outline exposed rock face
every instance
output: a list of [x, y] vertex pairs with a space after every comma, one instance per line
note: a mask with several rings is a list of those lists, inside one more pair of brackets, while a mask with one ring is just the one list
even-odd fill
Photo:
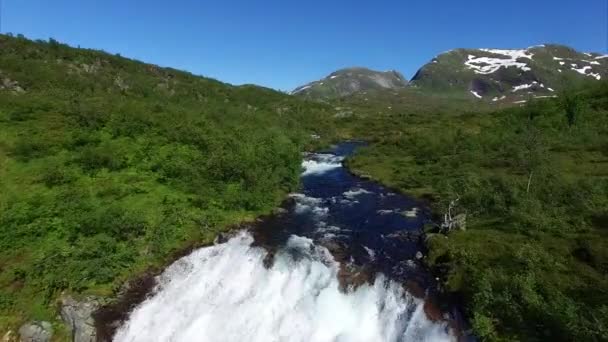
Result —
[[532, 97], [552, 97], [565, 85], [574, 82], [592, 81], [608, 78], [608, 57], [597, 53], [582, 53], [568, 47], [559, 45], [542, 45], [521, 49], [456, 49], [441, 54], [422, 67], [413, 78], [410, 85], [429, 91], [457, 93], [470, 97], [493, 102], [514, 101], [524, 101]]
[[0, 81], [0, 90], [7, 90], [11, 91], [15, 93], [22, 93], [26, 91], [21, 87], [17, 81], [14, 81], [7, 77], [2, 77]]
[[[20, 341], [25, 342], [50, 342], [53, 332], [51, 324], [49, 322], [39, 321], [36, 321], [25, 324], [19, 329]], [[9, 340], [10, 342], [10, 335]]]
[[358, 67], [339, 70], [333, 73], [321, 80], [313, 82], [295, 89], [292, 94], [313, 99], [326, 99], [343, 97], [362, 92], [377, 90], [392, 90], [404, 88], [407, 84], [407, 80], [398, 71], [393, 71], [381, 72]]
[[126, 83], [124, 79], [121, 78], [121, 76], [116, 76], [114, 80], [114, 84], [122, 91], [125, 91], [129, 89], [130, 88], [128, 84]]
[[61, 299], [62, 304], [61, 311], [61, 315], [62, 319], [71, 331], [72, 339], [73, 342], [96, 342], [96, 331], [94, 319], [92, 315], [99, 308], [100, 304], [96, 298], [90, 297], [83, 301], [79, 302], [68, 296], [63, 296]]

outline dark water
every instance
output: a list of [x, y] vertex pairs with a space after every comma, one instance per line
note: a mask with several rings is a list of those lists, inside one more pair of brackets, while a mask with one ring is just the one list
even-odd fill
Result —
[[343, 158], [353, 154], [362, 143], [346, 142], [324, 152], [306, 155], [303, 162], [302, 187], [301, 192], [292, 194], [277, 213], [262, 218], [244, 230], [219, 237], [216, 245], [196, 250], [175, 262], [156, 278], [157, 284], [149, 297], [131, 312], [114, 337], [115, 341], [293, 341], [310, 342], [351, 341], [355, 342], [390, 341], [455, 341], [459, 334], [451, 319], [431, 304], [435, 286], [433, 278], [420, 262], [424, 246], [422, 228], [429, 215], [420, 201], [350, 174], [342, 165]]
[[389, 278], [401, 282], [415, 283], [422, 289], [431, 289], [433, 282], [428, 272], [422, 268], [418, 259], [424, 247], [422, 230], [423, 226], [429, 219], [429, 214], [423, 203], [413, 198], [395, 192], [372, 181], [364, 180], [352, 174], [342, 166], [342, 160], [353, 154], [363, 143], [355, 142], [346, 142], [320, 153], [308, 154], [305, 158], [301, 192], [290, 196], [292, 200], [285, 206], [286, 212], [282, 215], [269, 217], [256, 227], [255, 234], [256, 242], [267, 247], [282, 246], [290, 236], [295, 235], [311, 238], [315, 242], [328, 248], [340, 262], [357, 267], [362, 267], [370, 275], [380, 272]]

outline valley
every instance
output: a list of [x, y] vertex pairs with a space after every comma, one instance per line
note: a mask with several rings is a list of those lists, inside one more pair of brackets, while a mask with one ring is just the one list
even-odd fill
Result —
[[[40, 334], [52, 331], [52, 341], [69, 341], [76, 328], [66, 310], [93, 302], [97, 314], [121, 300], [130, 282], [151, 274], [142, 299], [128, 306], [127, 319], [107, 322], [92, 313], [81, 323], [88, 340], [107, 338], [102, 332], [116, 332], [114, 340], [190, 340], [205, 330], [208, 339], [265, 341], [277, 336], [289, 340], [403, 341], [463, 339], [472, 336], [487, 341], [608, 340], [608, 82], [608, 57], [550, 44], [519, 50], [491, 49], [456, 49], [435, 57], [409, 81], [397, 71], [379, 72], [364, 68], [346, 68], [295, 89], [290, 95], [258, 86], [238, 86], [93, 50], [73, 48], [54, 40], [43, 41], [0, 35], [0, 249], [0, 330], [6, 341], [16, 341], [23, 327]], [[457, 230], [440, 229], [448, 208], [464, 220]], [[220, 321], [230, 323], [230, 329], [216, 329]]]

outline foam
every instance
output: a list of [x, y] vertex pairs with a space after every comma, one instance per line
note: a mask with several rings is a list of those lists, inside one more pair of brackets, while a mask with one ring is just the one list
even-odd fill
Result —
[[253, 239], [249, 234], [241, 233], [226, 243], [200, 249], [174, 263], [161, 275], [156, 293], [136, 308], [127, 321], [118, 331], [114, 341], [121, 342], [188, 341], [257, 342], [278, 341], [311, 342], [349, 341], [355, 342], [372, 341], [455, 341], [445, 324], [431, 322], [424, 313], [423, 302], [411, 296], [399, 285], [379, 276], [372, 285], [365, 285], [342, 293], [337, 277], [338, 266], [326, 249], [314, 245], [310, 239], [292, 236], [284, 249], [277, 252], [274, 265], [269, 269], [264, 267], [265, 250], [251, 246]]

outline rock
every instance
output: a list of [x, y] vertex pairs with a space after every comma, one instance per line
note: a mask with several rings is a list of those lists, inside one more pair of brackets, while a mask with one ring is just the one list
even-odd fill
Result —
[[283, 215], [289, 212], [288, 211], [288, 210], [284, 208], [280, 207], [273, 209], [273, 214], [277, 216]]
[[5, 77], [1, 80], [0, 85], [0, 90], [8, 90], [13, 92], [14, 93], [24, 93], [25, 91], [20, 85], [19, 87], [19, 83], [16, 81], [11, 80], [10, 78]]
[[[20, 340], [23, 342], [46, 342], [50, 341], [53, 333], [52, 325], [48, 322], [42, 321], [34, 321], [29, 323], [24, 324], [19, 330]], [[9, 338], [8, 341], [12, 341]]]
[[0, 341], [5, 342], [17, 342], [17, 338], [15, 334], [12, 330], [9, 330], [9, 331], [5, 333]]
[[84, 301], [78, 302], [70, 296], [62, 296], [61, 301], [61, 315], [62, 319], [68, 327], [71, 332], [73, 342], [92, 342], [96, 341], [96, 331], [94, 319], [92, 315], [100, 306], [99, 300], [93, 297], [87, 297]]
[[125, 80], [120, 77], [121, 76], [116, 76], [114, 83], [121, 91], [125, 91], [129, 89], [130, 88], [129, 85], [126, 84]]

